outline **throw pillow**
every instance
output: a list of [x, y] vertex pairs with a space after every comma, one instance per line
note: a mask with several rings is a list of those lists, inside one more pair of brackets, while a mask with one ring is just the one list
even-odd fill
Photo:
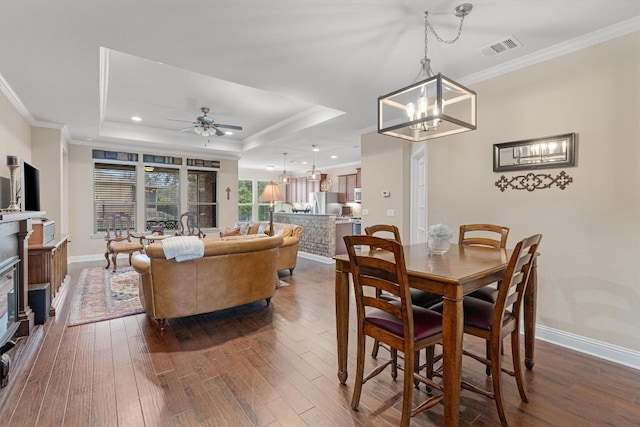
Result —
[[240, 227], [236, 227], [231, 229], [227, 228], [222, 232], [222, 236], [220, 237], [235, 236], [236, 236], [240, 234]]
[[249, 222], [243, 222], [239, 224], [240, 228], [240, 235], [247, 235], [249, 227], [250, 227], [251, 223]]

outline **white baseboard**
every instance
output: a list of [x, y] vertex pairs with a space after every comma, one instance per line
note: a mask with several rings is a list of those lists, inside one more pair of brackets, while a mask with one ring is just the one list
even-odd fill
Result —
[[545, 341], [580, 352], [636, 369], [640, 371], [640, 352], [623, 347], [611, 344], [559, 330], [541, 325], [536, 325], [536, 338]]
[[72, 256], [68, 257], [68, 264], [87, 262], [100, 261], [104, 261], [106, 264], [106, 258], [105, 260], [104, 254], [90, 254], [92, 255], [88, 255]]
[[316, 261], [326, 264], [335, 264], [335, 260], [331, 258], [313, 254], [300, 251], [299, 250], [298, 255], [299, 257]]

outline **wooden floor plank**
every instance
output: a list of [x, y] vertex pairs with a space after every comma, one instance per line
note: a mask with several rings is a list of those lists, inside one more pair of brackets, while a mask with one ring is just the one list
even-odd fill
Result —
[[[402, 381], [392, 381], [388, 370], [365, 384], [358, 412], [350, 408], [355, 368], [355, 310], [350, 310], [349, 377], [346, 385], [340, 385], [336, 375], [334, 267], [301, 258], [293, 276], [283, 275], [281, 280], [290, 285], [277, 290], [269, 306], [262, 301], [235, 308], [181, 319], [168, 319], [166, 330], [161, 334], [155, 322], [143, 314], [72, 327], [65, 325], [81, 269], [91, 264], [71, 265], [65, 300], [57, 301], [56, 316], [37, 328], [12, 351], [13, 361], [9, 387], [0, 390], [0, 425], [23, 426], [245, 426], [350, 426], [394, 427], [399, 422], [402, 397]], [[522, 427], [573, 426], [636, 426], [640, 417], [640, 377], [636, 370], [537, 341], [535, 370], [524, 372], [529, 403], [521, 403], [513, 377], [503, 374], [506, 413], [511, 425]], [[460, 407], [460, 426], [491, 426], [500, 425], [494, 401], [463, 390]], [[463, 359], [463, 378], [480, 386], [492, 386], [481, 364]], [[436, 426], [444, 424], [441, 404], [411, 420], [411, 426]], [[465, 337], [465, 347], [483, 353], [484, 342]], [[382, 350], [378, 359], [366, 358], [368, 371], [389, 355]], [[427, 396], [423, 388], [414, 393], [414, 406]], [[503, 365], [510, 366], [510, 348], [506, 345]]]

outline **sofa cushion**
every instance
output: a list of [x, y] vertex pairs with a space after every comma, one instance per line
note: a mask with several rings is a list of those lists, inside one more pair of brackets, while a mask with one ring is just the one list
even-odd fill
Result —
[[239, 226], [236, 227], [231, 229], [227, 228], [225, 228], [225, 230], [221, 232], [221, 237], [234, 236], [240, 235], [241, 231], [241, 227]]

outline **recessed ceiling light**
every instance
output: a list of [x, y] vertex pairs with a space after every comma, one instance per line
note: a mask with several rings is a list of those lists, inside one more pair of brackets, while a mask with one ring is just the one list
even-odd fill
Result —
[[307, 161], [303, 161], [302, 164], [305, 165], [309, 163]]
[[312, 151], [317, 152], [319, 152], [319, 147], [318, 149], [315, 145], [312, 150]]
[[268, 165], [267, 167], [266, 165], [266, 169], [270, 171], [273, 171], [275, 168], [276, 167], [272, 165]]
[[336, 155], [332, 155], [331, 158], [332, 159], [337, 159], [337, 156]]
[[142, 121], [141, 117], [137, 116], [132, 116], [131, 119], [133, 121], [138, 121], [136, 122]]
[[225, 135], [233, 135], [233, 132], [229, 131], [227, 131], [226, 130]]

